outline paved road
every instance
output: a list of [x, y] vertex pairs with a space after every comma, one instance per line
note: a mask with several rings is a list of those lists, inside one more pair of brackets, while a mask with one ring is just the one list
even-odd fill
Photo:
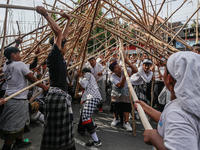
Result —
[[[143, 135], [144, 129], [140, 121], [141, 120], [136, 120], [136, 137], [134, 137], [132, 132], [128, 132], [123, 128], [121, 124], [119, 124], [115, 127], [111, 127], [110, 125], [113, 119], [113, 115], [109, 112], [110, 107], [109, 103], [108, 103], [104, 105], [103, 109], [104, 113], [98, 113], [98, 110], [95, 111], [93, 117], [94, 122], [98, 125], [97, 134], [99, 138], [103, 142], [102, 146], [98, 147], [91, 148], [89, 149], [96, 150], [152, 150], [152, 146], [146, 145], [143, 141]], [[30, 128], [30, 132], [24, 134], [24, 138], [29, 138], [32, 143], [31, 147], [30, 147], [26, 149], [20, 149], [23, 150], [39, 150], [43, 128], [42, 124], [39, 122], [35, 122], [37, 123], [31, 123]], [[84, 145], [87, 142], [91, 139], [89, 133], [86, 133], [85, 136], [81, 136], [77, 133], [77, 129], [79, 118], [79, 114], [80, 104], [73, 104], [74, 120], [75, 124], [74, 125], [75, 136], [76, 146], [77, 150], [86, 150], [89, 148], [85, 148]], [[156, 128], [156, 124], [155, 122], [151, 122], [153, 128]], [[3, 140], [0, 140], [0, 148], [1, 148], [3, 144]], [[132, 124], [132, 120], [130, 120], [131, 126]]]

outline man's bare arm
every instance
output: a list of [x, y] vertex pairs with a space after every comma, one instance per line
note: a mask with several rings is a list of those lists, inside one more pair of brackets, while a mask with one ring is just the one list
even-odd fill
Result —
[[59, 47], [57, 48], [61, 49], [62, 33], [62, 31], [58, 24], [49, 16], [45, 8], [41, 6], [37, 6], [36, 9], [36, 11], [40, 14], [45, 17], [45, 18], [48, 22], [51, 28], [55, 35], [54, 38], [54, 43]]

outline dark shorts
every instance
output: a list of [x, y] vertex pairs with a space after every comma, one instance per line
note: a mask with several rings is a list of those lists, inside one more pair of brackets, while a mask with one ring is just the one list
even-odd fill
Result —
[[5, 138], [5, 140], [15, 140], [23, 134], [23, 130], [21, 130], [21, 131], [13, 133], [8, 133], [10, 134], [6, 133], [2, 133], [4, 132], [2, 131], [1, 130], [3, 138]]
[[114, 113], [118, 113], [125, 112], [131, 113], [132, 108], [131, 107], [131, 103], [119, 102], [111, 102], [111, 107], [110, 112]]

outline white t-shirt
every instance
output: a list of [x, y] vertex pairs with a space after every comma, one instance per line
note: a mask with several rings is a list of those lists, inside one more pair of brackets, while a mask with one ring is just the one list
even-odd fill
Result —
[[[155, 72], [154, 73], [155, 81], [161, 81], [165, 81], [163, 80], [164, 79], [160, 80], [159, 76], [158, 67], [156, 65], [155, 67]], [[159, 70], [161, 75], [164, 76], [165, 68], [166, 67], [159, 67]]]
[[[28, 80], [24, 77], [31, 72], [25, 63], [24, 63], [20, 61], [13, 61], [13, 62], [7, 65], [5, 62], [3, 69], [3, 70], [7, 83], [6, 93], [5, 94], [9, 96], [27, 87], [28, 85]], [[25, 91], [14, 97], [14, 98], [19, 99], [27, 99], [28, 90]]]
[[172, 101], [171, 101], [166, 105], [164, 110], [161, 115], [158, 125], [158, 132], [163, 138], [165, 147], [170, 150], [200, 150], [200, 121], [199, 117], [198, 119], [193, 115], [188, 113], [181, 108], [181, 101], [177, 99], [176, 99]]
[[[110, 77], [110, 81], [111, 81], [113, 85], [117, 87], [116, 84], [119, 84], [117, 83], [121, 82], [121, 81], [124, 76], [124, 72], [122, 68], [121, 77], [118, 77], [114, 72]], [[128, 68], [127, 66], [127, 73], [128, 71], [131, 75], [131, 68]], [[128, 87], [127, 82], [126, 80], [125, 83], [124, 88], [127, 87]]]
[[[91, 71], [96, 80], [98, 79], [98, 77], [100, 81], [101, 79], [102, 81], [104, 74], [105, 76], [105, 73], [101, 71], [103, 71], [104, 68], [101, 64], [97, 63], [96, 63], [95, 67], [90, 67], [91, 69]], [[97, 74], [97, 73], [101, 72], [102, 72], [102, 76], [100, 78], [99, 77]]]

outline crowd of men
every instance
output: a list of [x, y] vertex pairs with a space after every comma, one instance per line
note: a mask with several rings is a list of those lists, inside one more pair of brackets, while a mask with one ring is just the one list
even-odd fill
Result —
[[[21, 61], [20, 52], [18, 47], [21, 42], [20, 37], [16, 41], [16, 46], [5, 49], [4, 55], [7, 59], [3, 66], [4, 80], [2, 76], [1, 82], [0, 101], [1, 107], [0, 130], [5, 140], [2, 150], [19, 149], [24, 147], [31, 146], [31, 142], [24, 142], [22, 138], [25, 127], [29, 118], [33, 121], [38, 120], [44, 123], [44, 128], [43, 137], [41, 143], [41, 150], [75, 150], [74, 132], [73, 125], [73, 116], [72, 103], [81, 103], [80, 118], [77, 132], [83, 136], [87, 130], [90, 134], [92, 139], [85, 145], [89, 147], [94, 146], [101, 146], [102, 142], [98, 137], [95, 130], [97, 126], [92, 119], [93, 112], [98, 106], [99, 112], [103, 112], [105, 103], [110, 100], [110, 112], [113, 113], [113, 120], [110, 124], [115, 127], [120, 121], [126, 131], [133, 131], [129, 121], [131, 110], [130, 95], [124, 72], [122, 65], [122, 60], [118, 55], [118, 49], [111, 48], [106, 54], [100, 54], [85, 61], [82, 70], [77, 67], [68, 71], [67, 68], [74, 65], [78, 56], [73, 54], [69, 60], [65, 60], [67, 48], [67, 39], [70, 16], [64, 13], [61, 15], [68, 20], [63, 32], [42, 6], [37, 6], [37, 12], [45, 17], [54, 32], [54, 36], [49, 40], [52, 47], [47, 59], [40, 68], [36, 70], [37, 62], [37, 56], [31, 65], [27, 65]], [[200, 45], [197, 44], [193, 46], [193, 52], [179, 52], [170, 56], [168, 60], [160, 56], [158, 61], [146, 53], [127, 55], [125, 59], [126, 70], [139, 101], [137, 101], [143, 108], [146, 114], [155, 120], [158, 124], [158, 130], [145, 130], [144, 137], [144, 141], [148, 144], [154, 145], [158, 149], [187, 149], [200, 150], [200, 114], [199, 110], [200, 102], [199, 97], [200, 83]], [[7, 101], [3, 99], [23, 89], [28, 86], [28, 82], [33, 83], [41, 79], [44, 73], [51, 79], [39, 84], [33, 88], [23, 92]], [[33, 96], [40, 90], [45, 91], [36, 97]], [[135, 111], [135, 118], [140, 119], [137, 111]], [[80, 91], [76, 93], [76, 89], [80, 84]], [[36, 49], [36, 55], [40, 51]], [[137, 105], [135, 104], [135, 109], [137, 110]], [[183, 127], [180, 130], [179, 126]]]

